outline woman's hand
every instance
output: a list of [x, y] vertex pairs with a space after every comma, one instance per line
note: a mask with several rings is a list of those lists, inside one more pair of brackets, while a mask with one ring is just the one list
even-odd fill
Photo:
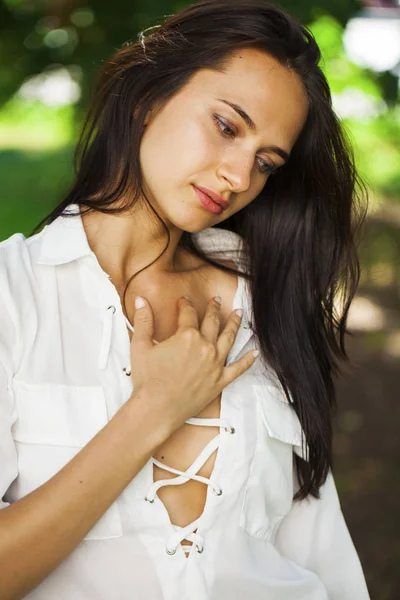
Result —
[[131, 342], [131, 374], [135, 393], [145, 388], [147, 396], [156, 407], [164, 412], [172, 433], [188, 419], [195, 416], [218, 395], [224, 388], [248, 369], [253, 363], [256, 357], [251, 350], [237, 361], [225, 367], [226, 359], [235, 340], [242, 318], [233, 311], [220, 335], [220, 305], [214, 298], [209, 301], [200, 329], [197, 313], [190, 300], [183, 297], [178, 300], [178, 326], [176, 332], [169, 338], [160, 343], [153, 342], [154, 328], [153, 312], [149, 303], [144, 299], [144, 306], [136, 309], [134, 317], [134, 331]]

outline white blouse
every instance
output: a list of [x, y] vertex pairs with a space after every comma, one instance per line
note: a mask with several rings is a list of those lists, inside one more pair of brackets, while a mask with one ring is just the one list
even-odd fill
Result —
[[[220, 419], [188, 419], [193, 427], [218, 425], [221, 430], [184, 474], [168, 465], [177, 478], [153, 482], [153, 463], [165, 469], [166, 465], [150, 459], [73, 552], [37, 588], [26, 596], [29, 600], [193, 600], [246, 600], [368, 600], [369, 596], [358, 557], [343, 517], [331, 472], [321, 491], [321, 498], [291, 502], [296, 484], [293, 466], [293, 452], [307, 459], [307, 446], [302, 444], [301, 425], [272, 372], [265, 369], [258, 358], [251, 368], [222, 391]], [[18, 232], [0, 244], [0, 499], [0, 508], [9, 505], [43, 484], [65, 465], [112, 417], [134, 391], [130, 373], [130, 340], [118, 293], [90, 249], [77, 205], [71, 204], [67, 209], [77, 215], [73, 218], [60, 217], [30, 239]], [[190, 478], [200, 480], [208, 487], [204, 511], [198, 519], [183, 528], [173, 525], [156, 491], [163, 485], [181, 485]], [[240, 275], [232, 309], [243, 307], [244, 316], [227, 364], [258, 345], [251, 324], [251, 307], [246, 281]], [[214, 227], [195, 234], [198, 243], [209, 255], [238, 259], [242, 239], [236, 234]], [[217, 452], [215, 465], [210, 479], [195, 475], [213, 452]], [[184, 539], [194, 542], [192, 546], [181, 546]]]

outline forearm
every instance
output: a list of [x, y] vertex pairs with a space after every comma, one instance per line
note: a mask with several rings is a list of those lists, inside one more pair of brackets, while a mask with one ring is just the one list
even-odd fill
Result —
[[71, 553], [149, 459], [158, 445], [168, 436], [157, 413], [149, 409], [150, 403], [144, 392], [135, 395], [123, 406], [109, 423], [61, 470], [46, 483], [23, 498], [0, 511], [0, 597], [4, 600], [17, 600], [34, 588], [65, 558]]

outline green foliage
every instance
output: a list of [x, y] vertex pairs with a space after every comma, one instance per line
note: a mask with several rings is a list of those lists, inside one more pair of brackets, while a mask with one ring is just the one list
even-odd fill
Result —
[[29, 102], [16, 95], [15, 97], [5, 104], [0, 112], [0, 147], [9, 148], [39, 150], [54, 148], [61, 148], [70, 143], [74, 132], [74, 121], [75, 111], [73, 105], [68, 105], [57, 108], [47, 107], [38, 101]]
[[[394, 199], [398, 198], [400, 194], [400, 149], [398, 141], [400, 137], [400, 115], [398, 107], [389, 107], [380, 115], [368, 117], [364, 117], [356, 115], [343, 119], [344, 125], [350, 136], [354, 149], [357, 165], [360, 173], [377, 194], [384, 194]], [[313, 22], [309, 26], [317, 41], [321, 50], [323, 58], [321, 66], [329, 82], [335, 104], [335, 99], [348, 91], [356, 90], [378, 108], [384, 106], [384, 91], [381, 84], [383, 80], [379, 75], [352, 63], [347, 57], [342, 43], [343, 27], [339, 22], [330, 15], [324, 14]]]
[[[2, 182], [2, 218], [0, 226], [0, 237], [4, 237], [16, 229], [29, 231], [40, 217], [61, 198], [72, 176], [72, 149], [77, 137], [77, 128], [87, 103], [93, 76], [101, 62], [126, 41], [137, 37], [139, 31], [159, 22], [167, 15], [189, 4], [182, 0], [156, 0], [138, 1], [134, 4], [114, 0], [111, 10], [109, 2], [80, 0], [72, 2], [61, 0], [57, 4], [43, 0], [0, 0], [0, 68], [2, 107], [0, 111], [0, 147], [5, 149], [0, 154], [0, 174]], [[378, 105], [384, 106], [387, 78], [354, 65], [346, 56], [342, 42], [343, 29], [348, 18], [358, 10], [359, 2], [342, 0], [334, 3], [326, 1], [298, 3], [284, 0], [280, 4], [307, 24], [315, 36], [323, 54], [322, 66], [330, 84], [334, 101], [354, 88]], [[376, 192], [398, 200], [400, 193], [400, 153], [398, 141], [400, 137], [400, 123], [398, 109], [393, 107], [376, 117], [362, 117], [357, 114], [343, 121], [351, 137], [359, 170]], [[15, 93], [25, 78], [55, 66], [72, 67], [81, 74], [82, 97], [79, 104], [56, 108], [48, 107], [37, 101], [25, 101]]]
[[2, 150], [0, 157], [0, 179], [2, 183], [0, 231], [0, 240], [5, 239], [16, 231], [29, 235], [34, 226], [61, 200], [61, 194], [67, 189], [72, 177], [72, 148], [67, 146], [61, 149], [48, 151], [8, 150]]
[[391, 110], [385, 114], [367, 121], [349, 120], [348, 127], [350, 127], [357, 164], [360, 172], [377, 194], [384, 195], [389, 199], [400, 201], [400, 151], [398, 142], [400, 138], [400, 119], [396, 110]]
[[322, 55], [322, 59], [321, 66], [328, 79], [332, 93], [337, 94], [341, 92], [350, 85], [376, 98], [381, 98], [383, 94], [377, 74], [362, 68], [350, 61], [347, 57], [344, 49], [342, 40], [343, 32], [343, 27], [332, 15], [324, 14], [310, 24], [309, 27], [316, 39], [320, 48]]

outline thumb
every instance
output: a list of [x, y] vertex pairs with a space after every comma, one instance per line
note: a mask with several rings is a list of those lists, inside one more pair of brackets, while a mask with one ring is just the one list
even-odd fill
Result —
[[153, 340], [154, 327], [153, 312], [149, 302], [141, 296], [136, 296], [135, 301], [134, 330], [132, 338], [132, 343], [139, 342], [151, 347], [154, 345], [152, 340]]

